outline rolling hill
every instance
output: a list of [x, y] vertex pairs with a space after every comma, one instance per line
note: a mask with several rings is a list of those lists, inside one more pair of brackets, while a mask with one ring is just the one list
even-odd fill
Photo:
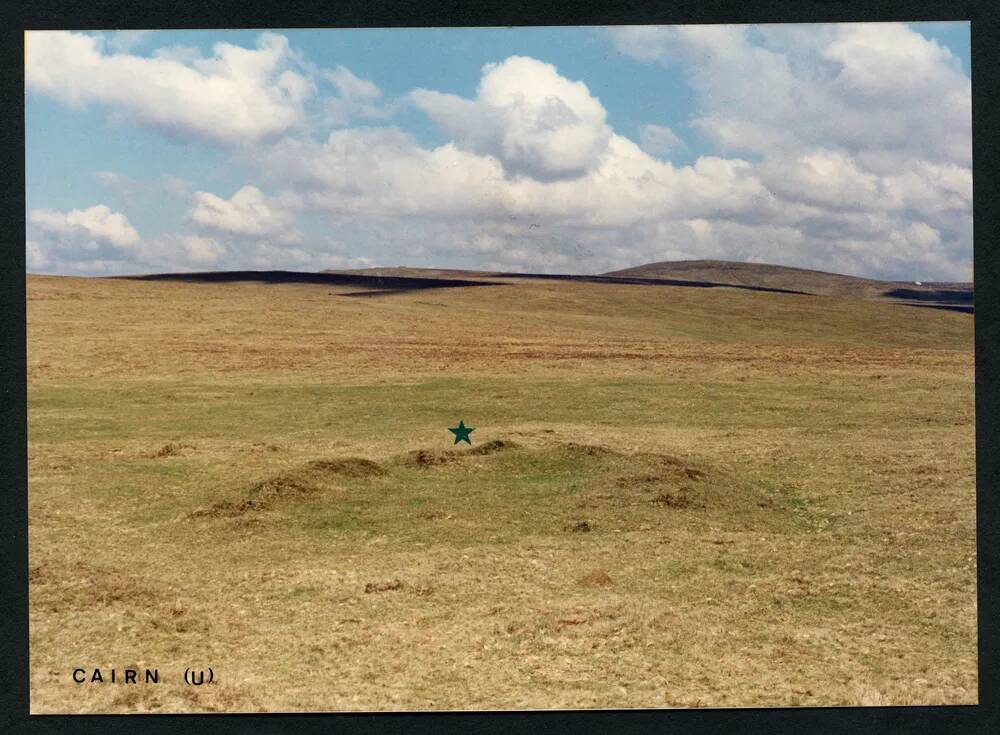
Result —
[[778, 265], [714, 260], [656, 262], [603, 274], [612, 277], [706, 281], [722, 284], [787, 289], [818, 295], [857, 298], [897, 298], [919, 301], [943, 301], [957, 303], [972, 303], [972, 283], [927, 283], [886, 281]]
[[894, 281], [886, 281], [779, 265], [713, 260], [656, 262], [596, 275], [514, 273], [434, 268], [396, 267], [379, 267], [323, 271], [327, 273], [355, 276], [436, 279], [474, 279], [478, 278], [575, 280], [602, 283], [625, 283], [673, 286], [722, 287], [843, 298], [880, 299], [911, 305], [970, 313], [974, 311], [973, 283]]

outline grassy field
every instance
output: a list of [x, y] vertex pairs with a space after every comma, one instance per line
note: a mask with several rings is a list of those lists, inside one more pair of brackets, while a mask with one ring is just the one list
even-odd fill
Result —
[[[932, 704], [977, 702], [972, 316], [872, 301], [706, 289], [514, 280], [505, 285], [346, 298], [350, 288], [311, 285], [203, 284], [28, 276], [31, 707], [33, 712], [281, 711]], [[159, 668], [159, 685], [74, 684], [75, 668]], [[212, 667], [216, 683], [196, 688], [182, 684], [182, 671]], [[473, 447], [453, 447], [448, 426], [474, 426]]]

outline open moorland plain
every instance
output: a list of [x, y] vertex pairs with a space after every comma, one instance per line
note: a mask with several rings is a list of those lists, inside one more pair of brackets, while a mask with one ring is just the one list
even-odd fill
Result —
[[[31, 712], [204, 712], [965, 704], [977, 702], [973, 315], [946, 308], [920, 308], [922, 286], [893, 299], [803, 293], [790, 276], [773, 291], [731, 287], [693, 287], [654, 282], [678, 276], [668, 269], [647, 282], [474, 276], [492, 285], [436, 287], [376, 276], [145, 280], [27, 276], [28, 336]], [[159, 684], [122, 684], [128, 669], [159, 671]], [[213, 684], [185, 686], [184, 670], [210, 668]], [[459, 420], [473, 428], [472, 446], [451, 444]]]

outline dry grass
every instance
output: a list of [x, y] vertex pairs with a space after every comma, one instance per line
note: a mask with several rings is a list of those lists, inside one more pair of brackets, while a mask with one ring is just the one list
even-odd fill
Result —
[[[864, 301], [726, 291], [526, 281], [495, 288], [453, 289], [350, 300], [323, 286], [209, 285], [28, 277], [32, 712], [251, 711], [972, 703], [977, 698], [972, 320], [966, 315]], [[73, 667], [159, 667], [165, 683], [154, 687], [72, 684]], [[185, 667], [213, 666], [218, 683], [194, 691], [178, 682]], [[461, 418], [475, 428], [473, 448], [454, 448], [446, 428]]]

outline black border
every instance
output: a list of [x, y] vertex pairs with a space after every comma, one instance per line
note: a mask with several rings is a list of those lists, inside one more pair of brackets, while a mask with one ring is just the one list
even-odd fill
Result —
[[[991, 239], [1000, 224], [1000, 204], [996, 195], [1000, 157], [996, 141], [1000, 95], [997, 52], [1000, 47], [1000, 10], [991, 0], [931, 1], [756, 0], [734, 3], [723, 0], [639, 0], [616, 2], [553, 0], [530, 7], [508, 1], [481, 1], [291, 0], [284, 2], [221, 0], [208, 4], [182, 0], [132, 1], [23, 0], [0, 5], [0, 64], [4, 104], [0, 134], [0, 169], [8, 174], [2, 193], [0, 288], [4, 317], [0, 323], [0, 432], [0, 463], [5, 501], [0, 523], [0, 732], [171, 732], [191, 730], [222, 732], [412, 732], [517, 732], [538, 728], [564, 733], [593, 730], [715, 732], [985, 732], [1000, 732], [996, 621], [1000, 621], [998, 546], [1000, 539], [997, 490], [1000, 459], [991, 449], [998, 425], [997, 399], [1000, 352], [1000, 262]], [[25, 252], [23, 31], [34, 29], [109, 29], [486, 26], [875, 21], [916, 21], [920, 20], [972, 20], [972, 57], [974, 192], [978, 595], [980, 689], [979, 706], [659, 710], [481, 713], [230, 715], [138, 715], [28, 716], [28, 697], [26, 336], [25, 331]]]

